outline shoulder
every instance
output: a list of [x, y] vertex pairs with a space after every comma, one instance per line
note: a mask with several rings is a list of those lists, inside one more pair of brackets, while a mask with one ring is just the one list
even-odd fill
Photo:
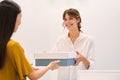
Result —
[[7, 46], [10, 47], [12, 47], [16, 45], [20, 45], [19, 44], [17, 41], [10, 39], [8, 42]]
[[80, 38], [82, 39], [93, 40], [93, 36], [83, 33], [82, 32]]
[[10, 39], [8, 42], [7, 47], [7, 49], [11, 50], [16, 49], [22, 49], [21, 45], [19, 44], [20, 43], [14, 40]]
[[7, 53], [9, 56], [9, 57], [17, 59], [15, 58], [18, 58], [19, 54], [20, 56], [24, 56], [24, 51], [20, 44], [16, 41], [14, 40], [9, 40], [7, 44], [7, 48], [6, 49]]
[[91, 43], [95, 44], [94, 43], [94, 41], [93, 36], [83, 33], [82, 32], [79, 38], [79, 40], [85, 41]]
[[11, 39], [8, 41], [8, 45], [11, 45], [20, 44], [16, 41]]

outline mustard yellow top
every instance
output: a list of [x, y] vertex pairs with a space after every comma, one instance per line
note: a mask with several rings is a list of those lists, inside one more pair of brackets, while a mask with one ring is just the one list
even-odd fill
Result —
[[15, 40], [10, 40], [7, 45], [7, 52], [5, 61], [5, 65], [4, 65], [3, 69], [0, 69], [0, 80], [26, 80], [26, 76], [33, 71], [33, 70], [31, 66], [27, 60], [24, 54], [24, 50], [23, 49], [18, 42], [14, 41]]

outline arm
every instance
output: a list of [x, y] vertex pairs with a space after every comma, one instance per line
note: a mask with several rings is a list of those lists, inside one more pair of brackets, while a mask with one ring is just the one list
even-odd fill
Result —
[[32, 80], [35, 80], [41, 77], [49, 70], [53, 70], [58, 68], [60, 66], [56, 63], [61, 62], [58, 60], [56, 61], [51, 62], [48, 66], [47, 66], [42, 69], [35, 70], [28, 75], [28, 78]]
[[85, 68], [88, 69], [92, 69], [94, 66], [94, 61], [95, 63], [94, 57], [94, 53], [93, 55], [95, 46], [94, 43], [94, 41], [92, 40], [90, 40], [88, 44], [87, 43], [84, 50], [86, 50], [82, 52], [87, 52], [83, 54], [86, 54], [84, 56], [77, 51], [76, 50], [77, 55], [75, 59], [76, 59], [76, 64], [74, 65], [78, 65], [81, 61], [82, 62]]
[[74, 65], [78, 65], [82, 60], [82, 62], [86, 68], [87, 70], [89, 68], [90, 64], [90, 62], [82, 55], [78, 52], [76, 51], [77, 54], [75, 60], [76, 60], [76, 64]]

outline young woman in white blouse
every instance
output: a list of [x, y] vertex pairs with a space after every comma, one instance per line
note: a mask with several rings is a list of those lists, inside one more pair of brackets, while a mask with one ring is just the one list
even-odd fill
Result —
[[93, 68], [94, 62], [94, 54], [93, 56], [94, 48], [94, 42], [91, 37], [85, 34], [81, 31], [81, 18], [79, 13], [78, 10], [71, 8], [66, 10], [65, 10], [63, 14], [63, 16], [64, 24], [63, 22], [64, 27], [68, 29], [68, 33], [58, 38], [58, 39], [53, 50], [53, 51], [62, 52], [76, 52], [76, 59], [75, 57], [76, 62], [74, 66], [64, 67], [60, 67], [58, 73], [58, 80], [77, 80], [77, 68], [80, 69], [85, 70]]

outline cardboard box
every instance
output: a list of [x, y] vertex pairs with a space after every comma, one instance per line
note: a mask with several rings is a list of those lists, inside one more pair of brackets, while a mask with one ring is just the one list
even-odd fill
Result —
[[38, 53], [34, 55], [35, 59], [35, 65], [38, 66], [47, 66], [51, 61], [60, 60], [60, 62], [58, 64], [61, 66], [70, 66], [75, 64], [75, 58], [74, 60], [75, 56], [75, 53], [69, 52], [62, 52], [60, 53]]

